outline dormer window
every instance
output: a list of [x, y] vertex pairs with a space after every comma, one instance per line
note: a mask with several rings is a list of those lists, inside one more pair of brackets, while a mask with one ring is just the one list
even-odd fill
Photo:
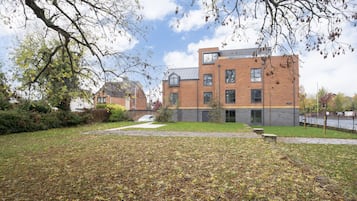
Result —
[[210, 53], [203, 53], [203, 64], [214, 64], [215, 62], [218, 58], [218, 52], [212, 52]]
[[169, 78], [169, 86], [172, 86], [170, 87], [175, 86], [179, 86], [180, 77], [176, 74], [174, 73], [170, 75]]

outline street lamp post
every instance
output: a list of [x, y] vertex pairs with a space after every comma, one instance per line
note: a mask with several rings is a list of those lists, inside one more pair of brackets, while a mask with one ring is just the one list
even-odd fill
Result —
[[333, 97], [337, 95], [332, 93], [328, 93], [326, 94], [320, 98], [320, 103], [321, 103], [324, 110], [324, 124], [323, 126], [324, 134], [326, 134], [327, 120], [327, 109], [328, 103], [332, 97], [333, 99]]

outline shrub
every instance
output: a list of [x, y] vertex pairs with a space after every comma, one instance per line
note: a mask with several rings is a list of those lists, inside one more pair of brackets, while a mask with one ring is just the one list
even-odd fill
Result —
[[11, 105], [7, 97], [4, 96], [4, 94], [0, 93], [0, 110], [6, 110], [10, 108], [11, 106]]
[[8, 111], [0, 111], [0, 134], [14, 133], [21, 132], [33, 131], [40, 130], [44, 129], [44, 126], [40, 120], [40, 116], [34, 113], [32, 113], [21, 111], [12, 110]]
[[128, 118], [125, 112], [126, 111], [124, 107], [120, 105], [116, 104], [107, 104], [107, 110], [110, 114], [109, 119], [109, 121], [113, 122], [118, 121], [122, 121], [128, 119]]
[[42, 124], [46, 126], [44, 129], [58, 128], [62, 126], [62, 122], [61, 121], [58, 117], [58, 116], [57, 112], [52, 112], [50, 113], [42, 114], [41, 118]]
[[47, 113], [51, 112], [51, 108], [49, 104], [45, 101], [35, 101], [23, 100], [18, 104], [18, 108], [19, 110], [28, 111], [43, 113]]
[[61, 127], [65, 127], [74, 126], [87, 123], [90, 122], [91, 116], [90, 114], [84, 113], [80, 113], [63, 111], [59, 111], [55, 113], [57, 113], [57, 116], [61, 123]]
[[56, 128], [62, 127], [73, 126], [87, 123], [91, 121], [92, 117], [90, 113], [83, 113], [65, 112], [63, 111], [47, 113], [32, 112], [19, 110], [10, 110], [8, 111], [0, 111], [0, 134], [16, 133], [21, 132], [26, 132]]
[[96, 107], [96, 109], [106, 109], [107, 107], [107, 105], [105, 104], [97, 104]]
[[165, 108], [161, 107], [158, 111], [158, 115], [156, 117], [156, 121], [161, 122], [169, 122], [171, 120], [172, 116], [172, 111], [166, 107]]

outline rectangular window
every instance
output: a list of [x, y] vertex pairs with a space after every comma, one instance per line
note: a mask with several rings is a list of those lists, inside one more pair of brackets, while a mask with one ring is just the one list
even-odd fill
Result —
[[180, 79], [178, 75], [174, 74], [173, 74], [169, 76], [169, 86], [179, 86], [179, 79]]
[[203, 53], [203, 64], [211, 64], [215, 63], [215, 62], [218, 58], [218, 53], [216, 52], [212, 52], [214, 53]]
[[228, 83], [235, 83], [236, 75], [235, 70], [231, 69], [232, 70], [226, 70], [225, 73], [225, 82]]
[[261, 103], [262, 99], [262, 96], [261, 89], [252, 89], [251, 92], [251, 103]]
[[251, 110], [251, 123], [254, 124], [262, 124], [262, 110]]
[[206, 86], [212, 86], [213, 82], [212, 79], [212, 74], [204, 74], [203, 85]]
[[261, 72], [261, 68], [252, 68], [251, 71], [251, 82], [261, 82], [262, 80]]
[[106, 97], [97, 97], [97, 103], [100, 104], [105, 104], [106, 102]]
[[226, 110], [226, 122], [235, 122], [236, 121], [235, 119], [236, 113], [235, 115], [235, 110]]
[[170, 96], [170, 101], [171, 105], [177, 105], [178, 101], [178, 93], [171, 93]]
[[204, 95], [204, 104], [209, 104], [210, 103], [212, 99], [212, 94], [213, 96], [212, 92], [204, 92], [203, 97]]
[[234, 104], [235, 102], [235, 90], [226, 90], [225, 93], [225, 102], [228, 104]]

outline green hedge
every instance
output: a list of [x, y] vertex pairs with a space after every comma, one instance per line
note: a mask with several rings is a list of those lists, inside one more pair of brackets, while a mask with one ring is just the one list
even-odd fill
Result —
[[73, 126], [81, 124], [90, 123], [92, 119], [91, 113], [84, 113], [64, 112], [60, 111], [56, 112], [47, 113], [31, 112], [19, 110], [11, 110], [7, 111], [0, 111], [0, 134], [16, 133], [21, 132], [27, 132], [41, 130], [47, 130], [45, 129], [64, 127]]
[[110, 114], [109, 119], [107, 119], [111, 122], [114, 122], [126, 120], [128, 119], [126, 112], [125, 107], [117, 104], [108, 104], [107, 103], [106, 108]]

